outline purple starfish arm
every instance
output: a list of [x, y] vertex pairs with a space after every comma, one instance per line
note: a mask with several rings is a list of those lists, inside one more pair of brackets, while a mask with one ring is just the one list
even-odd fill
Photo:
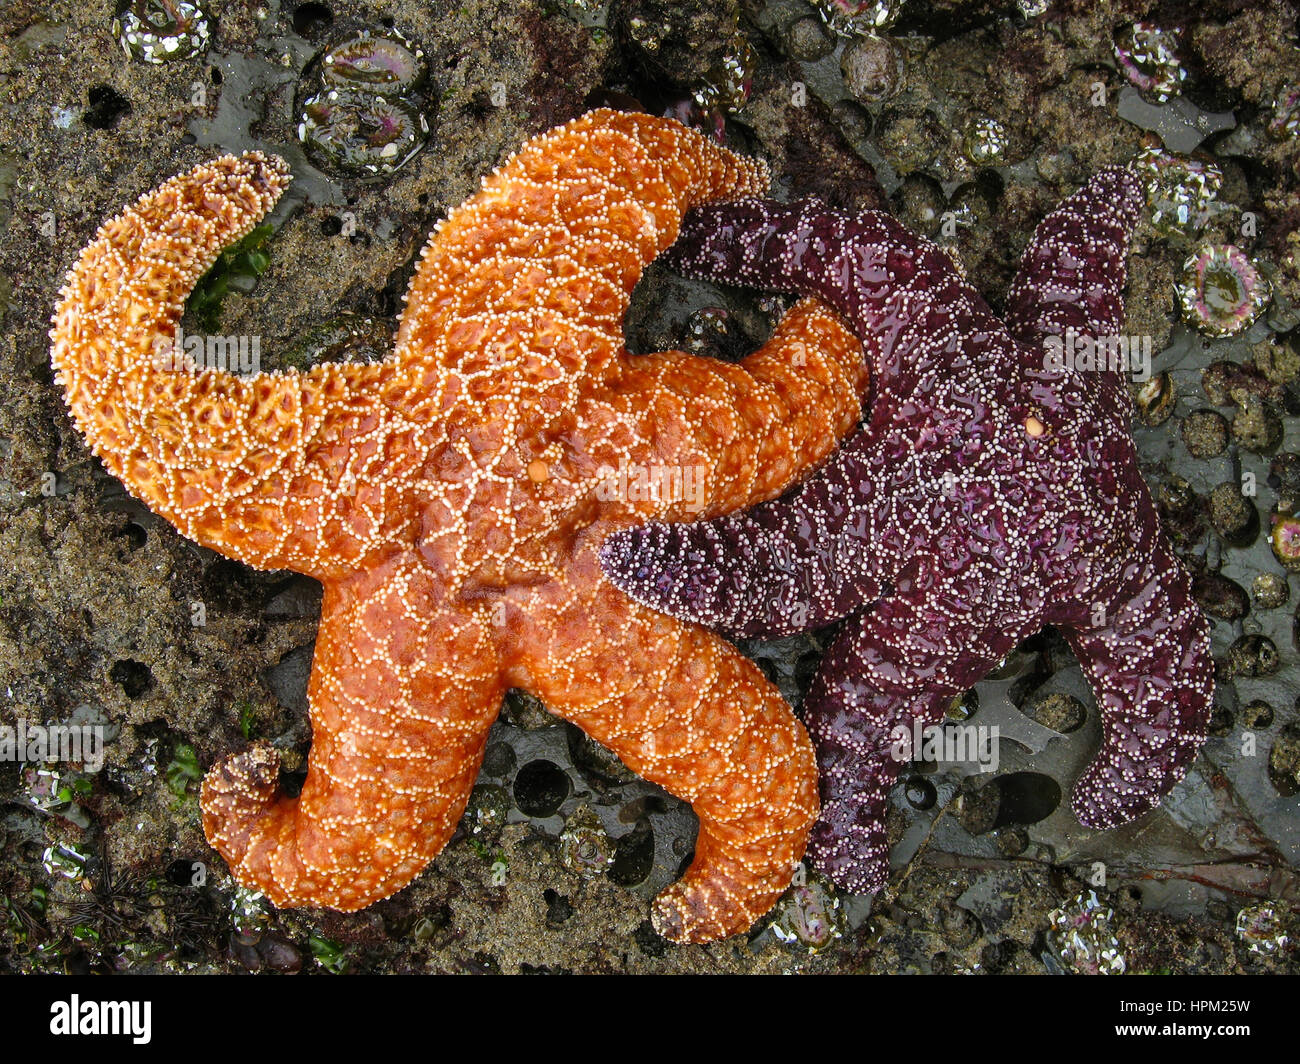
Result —
[[858, 484], [852, 475], [855, 458], [849, 446], [827, 464], [821, 476], [808, 481], [779, 500], [713, 520], [690, 524], [653, 523], [623, 530], [606, 538], [600, 550], [601, 563], [616, 584], [632, 597], [667, 613], [737, 637], [789, 635], [821, 627], [840, 619], [878, 597], [882, 587], [863, 543], [873, 536], [875, 516], [870, 505], [870, 484]]
[[846, 627], [828, 650], [803, 704], [802, 717], [818, 751], [822, 812], [810, 838], [807, 857], [841, 886], [855, 893], [875, 893], [884, 883], [888, 869], [888, 845], [884, 819], [890, 790], [900, 772], [919, 752], [913, 749], [914, 730], [939, 725], [957, 693], [969, 687], [996, 665], [1018, 643], [1020, 632], [993, 629], [973, 633], [947, 617], [943, 603], [913, 587], [904, 595], [882, 602], [857, 625]]
[[1112, 606], [1106, 623], [1094, 628], [1065, 627], [1061, 628], [1096, 694], [1104, 732], [1101, 751], [1075, 784], [1072, 804], [1081, 824], [1102, 830], [1127, 822], [1155, 807], [1173, 784], [1184, 775], [1207, 736], [1214, 668], [1207, 624], [1191, 593], [1191, 581], [1159, 536], [1129, 598]]
[[939, 246], [910, 232], [893, 217], [874, 210], [851, 216], [826, 207], [820, 200], [809, 198], [787, 204], [751, 199], [693, 209], [685, 215], [677, 240], [663, 260], [692, 277], [818, 297], [845, 316], [866, 349], [873, 393], [877, 396], [911, 384], [935, 364], [925, 357], [937, 335], [958, 339], [957, 321], [973, 312], [987, 317], [990, 328], [997, 326], [982, 298], [956, 273], [952, 259]]
[[827, 465], [787, 496], [721, 522], [624, 530], [607, 540], [603, 560], [611, 580], [642, 601], [743, 634], [777, 634], [849, 617], [815, 677], [803, 710], [821, 760], [823, 812], [809, 851], [841, 885], [876, 890], [887, 874], [885, 820], [888, 789], [912, 752], [897, 737], [937, 722], [949, 704], [1023, 639], [1048, 623], [1063, 628], [1093, 686], [1103, 724], [1102, 749], [1075, 789], [1075, 806], [1082, 823], [1105, 828], [1147, 812], [1182, 778], [1205, 736], [1214, 687], [1207, 624], [1191, 598], [1189, 577], [1166, 546], [1130, 433], [1128, 384], [1111, 357], [1053, 363], [1072, 337], [1110, 342], [1122, 326], [1126, 254], [1141, 201], [1140, 186], [1126, 171], [1110, 168], [1045, 219], [1026, 249], [1003, 325], [942, 252], [881, 214], [850, 217], [808, 202], [790, 206], [753, 202], [706, 208], [689, 214], [673, 255], [690, 273], [821, 296], [846, 315], [869, 353], [873, 395], [870, 419]]
[[1014, 339], [1033, 345], [1049, 335], [1064, 336], [1068, 330], [1097, 339], [1117, 336], [1124, 322], [1123, 294], [1129, 238], [1137, 223], [1143, 195], [1140, 182], [1130, 169], [1110, 166], [1098, 172], [1089, 183], [1064, 201], [1040, 224], [1024, 254], [1008, 296], [1005, 324]]
[[[848, 442], [815, 477], [778, 499], [727, 517], [689, 525], [654, 523], [616, 532], [605, 541], [600, 555], [606, 572], [631, 597], [667, 613], [738, 636], [794, 634], [831, 624], [876, 598], [894, 574], [889, 562], [863, 549], [890, 503], [860, 471], [867, 437]], [[877, 408], [892, 409], [883, 396], [915, 387], [918, 372], [934, 369], [924, 355], [935, 335], [959, 336], [955, 323], [961, 315], [981, 314], [991, 330], [998, 326], [981, 299], [954, 271], [952, 260], [935, 245], [915, 237], [892, 217], [872, 210], [849, 218], [812, 198], [788, 204], [749, 199], [689, 211], [666, 262], [696, 277], [818, 296], [845, 315], [864, 344]]]

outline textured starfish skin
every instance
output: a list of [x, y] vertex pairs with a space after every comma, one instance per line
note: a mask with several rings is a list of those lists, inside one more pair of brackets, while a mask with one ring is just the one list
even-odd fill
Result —
[[[75, 423], [112, 474], [190, 538], [251, 565], [307, 572], [325, 585], [309, 693], [314, 747], [300, 798], [278, 793], [278, 753], [264, 743], [215, 765], [202, 786], [204, 832], [242, 883], [262, 889], [276, 905], [359, 909], [404, 887], [444, 845], [462, 813], [505, 689], [522, 686], [617, 753], [632, 770], [692, 803], [701, 820], [695, 858], [685, 877], [657, 899], [653, 920], [667, 937], [698, 942], [747, 928], [786, 888], [817, 812], [815, 756], [806, 734], [761, 672], [719, 638], [631, 602], [603, 578], [595, 551], [605, 533], [636, 521], [718, 514], [778, 495], [854, 426], [865, 376], [861, 346], [835, 315], [807, 300], [791, 311], [764, 347], [736, 366], [673, 352], [633, 357], [623, 348], [622, 319], [642, 268], [673, 241], [688, 206], [763, 190], [766, 171], [670, 121], [598, 110], [527, 143], [434, 231], [418, 265], [392, 355], [385, 362], [238, 378], [219, 371], [177, 372], [150, 359], [156, 344], [173, 336], [187, 294], [221, 249], [253, 228], [290, 180], [283, 162], [256, 154], [222, 158], [169, 181], [104, 226], [70, 273], [54, 318], [52, 358]], [[696, 468], [702, 497], [609, 490], [609, 468]]]
[[845, 315], [865, 344], [873, 387], [870, 419], [824, 467], [785, 497], [740, 513], [692, 525], [650, 525], [617, 533], [603, 546], [602, 560], [613, 581], [643, 603], [733, 634], [775, 636], [811, 629], [848, 617], [812, 683], [802, 714], [818, 748], [823, 808], [808, 854], [843, 886], [866, 893], [880, 889], [887, 873], [886, 805], [889, 788], [904, 764], [890, 754], [894, 727], [937, 724], [953, 699], [1046, 623], [1062, 628], [1093, 687], [1103, 721], [1103, 746], [1074, 789], [1073, 806], [1083, 824], [1106, 829], [1147, 812], [1182, 778], [1206, 735], [1214, 681], [1207, 622], [1192, 599], [1189, 578], [1164, 541], [1130, 433], [1131, 400], [1121, 372], [1053, 367], [1045, 357], [1048, 336], [1111, 337], [1121, 332], [1127, 247], [1142, 199], [1136, 179], [1116, 167], [1101, 173], [1043, 220], [1023, 257], [1003, 324], [940, 250], [879, 212], [847, 217], [812, 200], [791, 206], [757, 201], [707, 207], [688, 215], [671, 257], [688, 272], [721, 281], [818, 295]]

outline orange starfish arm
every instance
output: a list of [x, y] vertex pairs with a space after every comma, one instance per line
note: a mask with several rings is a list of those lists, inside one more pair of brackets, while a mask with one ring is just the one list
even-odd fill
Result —
[[674, 242], [684, 212], [696, 204], [761, 192], [768, 184], [765, 165], [733, 154], [681, 125], [646, 115], [598, 109], [531, 141], [482, 182], [482, 190], [435, 227], [411, 285], [394, 352], [399, 363], [432, 363], [455, 371], [446, 382], [445, 408], [511, 392], [511, 381], [527, 382], [529, 406], [570, 405], [581, 386], [605, 372], [622, 352], [622, 324], [632, 291], [645, 266]]
[[[544, 700], [551, 709], [618, 754], [628, 768], [691, 804], [700, 821], [694, 859], [684, 878], [658, 897], [652, 919], [661, 934], [676, 941], [703, 941], [747, 930], [787, 888], [818, 810], [816, 768], [811, 742], [784, 700], [755, 665], [718, 637], [637, 604], [605, 581], [589, 544], [576, 555], [563, 587], [552, 584], [527, 596], [517, 621], [516, 645], [523, 648], [515, 680]], [[593, 625], [602, 633], [599, 641], [588, 638]]]
[[[344, 570], [347, 559], [338, 555], [338, 541], [353, 558], [395, 534], [396, 508], [376, 480], [373, 467], [391, 457], [384, 441], [416, 430], [378, 402], [377, 366], [323, 365], [307, 373], [260, 374], [242, 378], [212, 367], [196, 372], [172, 346], [187, 295], [223, 247], [245, 236], [278, 199], [289, 180], [284, 162], [252, 153], [240, 158], [227, 156], [171, 179], [103, 226], [70, 272], [54, 317], [52, 358], [74, 421], [98, 457], [135, 494], [189, 537], [224, 554], [263, 568], [289, 568], [319, 576]], [[323, 560], [321, 545], [332, 540], [333, 557]]]
[[504, 692], [488, 625], [471, 613], [440, 608], [434, 579], [420, 564], [407, 559], [326, 587], [309, 693], [313, 738], [307, 782], [297, 800], [281, 796], [278, 785], [279, 754], [268, 744], [257, 745], [214, 766], [203, 781], [201, 800], [205, 833], [241, 883], [262, 890], [276, 906], [314, 905], [352, 912], [392, 894], [413, 880], [443, 847], [461, 816], [480, 766], [484, 745]]
[[611, 383], [610, 405], [616, 418], [632, 425], [643, 446], [620, 450], [616, 438], [595, 449], [602, 464], [617, 469], [620, 463], [639, 463], [662, 471], [660, 479], [675, 474], [695, 491], [644, 493], [630, 500], [632, 513], [643, 519], [686, 520], [725, 513], [773, 498], [822, 461], [857, 422], [868, 377], [860, 342], [837, 315], [815, 300], [802, 300], [784, 317], [768, 342], [737, 365], [677, 352], [628, 357], [623, 374]]

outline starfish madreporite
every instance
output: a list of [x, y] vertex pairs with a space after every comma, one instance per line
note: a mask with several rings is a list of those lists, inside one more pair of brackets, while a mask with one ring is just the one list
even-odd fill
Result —
[[300, 798], [278, 794], [278, 752], [264, 743], [215, 765], [202, 784], [203, 827], [240, 882], [262, 889], [275, 904], [357, 910], [406, 886], [442, 848], [462, 813], [505, 689], [524, 687], [615, 752], [636, 772], [690, 802], [701, 819], [694, 860], [685, 877], [656, 900], [655, 925], [672, 939], [701, 941], [745, 929], [786, 888], [818, 809], [812, 744], [773, 686], [724, 640], [630, 601], [602, 577], [595, 549], [608, 531], [638, 521], [723, 513], [779, 494], [854, 426], [864, 374], [861, 345], [834, 314], [807, 300], [791, 310], [764, 347], [736, 366], [674, 352], [631, 357], [623, 347], [622, 320], [641, 270], [673, 241], [688, 206], [763, 190], [766, 171], [670, 121], [600, 109], [527, 143], [436, 229], [421, 257], [392, 355], [384, 362], [240, 378], [212, 369], [179, 373], [151, 356], [174, 335], [186, 295], [222, 248], [249, 232], [289, 182], [283, 162], [257, 154], [222, 158], [170, 180], [104, 226], [71, 271], [53, 322], [53, 360], [75, 422], [112, 474], [190, 538], [251, 565], [310, 573], [325, 589], [309, 693], [314, 746]]
[[[610, 578], [640, 601], [734, 634], [774, 636], [812, 629], [848, 617], [811, 684], [802, 713], [819, 751], [823, 808], [808, 854], [842, 885], [865, 893], [880, 889], [887, 873], [886, 805], [889, 788], [906, 761], [890, 755], [897, 738], [940, 721], [954, 698], [995, 666], [1010, 649], [1048, 623], [1063, 630], [1093, 687], [1104, 724], [1101, 751], [1074, 788], [1074, 808], [1083, 824], [1104, 829], [1147, 812], [1182, 778], [1206, 735], [1214, 681], [1208, 626], [1191, 596], [1190, 579], [1165, 543], [1129, 430], [1132, 404], [1113, 341], [1121, 334], [1127, 246], [1143, 198], [1130, 172], [1111, 167], [1044, 219], [1024, 254], [1004, 322], [997, 320], [943, 251], [881, 213], [848, 216], [813, 202], [785, 205], [757, 201], [707, 207], [688, 215], [672, 258], [693, 274], [729, 282], [818, 295], [846, 315], [865, 345], [872, 384], [869, 419], [826, 466], [785, 497], [744, 512], [692, 525], [651, 525], [615, 533], [601, 551]], [[1080, 354], [1101, 351], [1095, 368]]]

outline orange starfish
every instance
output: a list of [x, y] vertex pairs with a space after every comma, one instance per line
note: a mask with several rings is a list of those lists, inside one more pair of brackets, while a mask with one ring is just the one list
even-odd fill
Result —
[[674, 352], [629, 356], [621, 323], [641, 270], [673, 241], [688, 206], [763, 191], [767, 171], [669, 120], [600, 109], [529, 142], [435, 230], [417, 268], [393, 354], [383, 363], [239, 377], [212, 369], [178, 373], [152, 356], [174, 336], [186, 295], [223, 247], [249, 232], [289, 183], [285, 163], [256, 153], [220, 159], [172, 179], [104, 226], [71, 271], [54, 318], [52, 358], [75, 422], [112, 474], [190, 538], [256, 567], [296, 569], [325, 585], [309, 698], [314, 738], [306, 784], [296, 801], [278, 794], [278, 752], [264, 743], [215, 765], [202, 784], [204, 831], [241, 883], [262, 889], [276, 905], [358, 910], [406, 886], [443, 847], [462, 813], [505, 689], [523, 687], [617, 753], [632, 770], [690, 802], [701, 820], [694, 861], [684, 878], [656, 899], [655, 926], [674, 940], [701, 941], [746, 929], [787, 886], [817, 812], [815, 758], [800, 724], [757, 668], [718, 637], [635, 604], [605, 581], [594, 550], [610, 530], [648, 519], [675, 520], [720, 514], [773, 497], [827, 454], [856, 421], [865, 371], [859, 342], [826, 309], [805, 301], [788, 314], [767, 345], [736, 366]]

